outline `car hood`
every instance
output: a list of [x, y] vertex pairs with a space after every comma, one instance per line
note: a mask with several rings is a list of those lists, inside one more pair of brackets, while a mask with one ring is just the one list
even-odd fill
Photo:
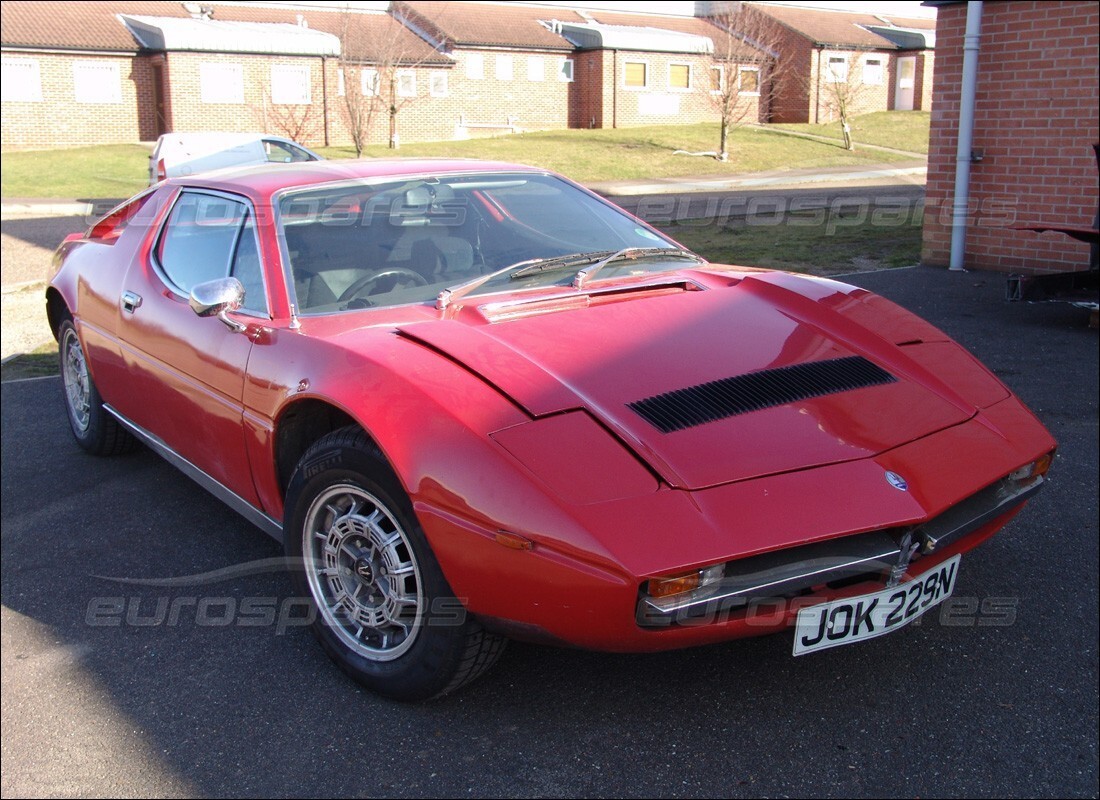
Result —
[[672, 486], [693, 489], [868, 457], [970, 419], [978, 410], [916, 359], [913, 341], [905, 348], [837, 309], [836, 288], [821, 292], [814, 283], [785, 274], [762, 274], [711, 285], [683, 283], [679, 289], [608, 295], [606, 301], [548, 313], [460, 314], [453, 318], [400, 326], [400, 332], [482, 377], [535, 417], [583, 408], [620, 438]]

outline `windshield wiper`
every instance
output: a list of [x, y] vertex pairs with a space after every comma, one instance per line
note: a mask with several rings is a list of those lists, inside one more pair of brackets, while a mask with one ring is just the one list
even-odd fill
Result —
[[688, 251], [676, 248], [644, 247], [631, 247], [622, 249], [607, 256], [591, 266], [579, 271], [574, 278], [572, 285], [575, 289], [581, 290], [592, 280], [595, 275], [607, 265], [620, 260], [637, 259], [651, 257], [667, 257], [689, 259], [695, 261], [702, 261], [700, 257]]
[[530, 263], [522, 266], [510, 275], [510, 279], [520, 279], [531, 275], [548, 271], [573, 267], [613, 256], [616, 251], [606, 250], [584, 253], [579, 253], [539, 259], [532, 259]]
[[442, 290], [437, 297], [436, 308], [442, 310], [494, 278], [507, 275], [513, 280], [544, 272], [575, 267], [581, 264], [593, 264], [586, 269], [578, 272], [573, 282], [575, 288], [583, 288], [595, 273], [608, 264], [623, 259], [633, 259], [659, 256], [703, 261], [700, 257], [688, 251], [677, 248], [645, 247], [632, 247], [616, 251], [608, 250], [523, 260], [509, 265], [503, 268]]
[[607, 257], [615, 251], [606, 250], [590, 253], [580, 253], [544, 258], [535, 258], [522, 260], [495, 271], [442, 290], [437, 297], [436, 308], [442, 310], [484, 284], [495, 278], [512, 273], [510, 277], [518, 278], [548, 270], [575, 266]]

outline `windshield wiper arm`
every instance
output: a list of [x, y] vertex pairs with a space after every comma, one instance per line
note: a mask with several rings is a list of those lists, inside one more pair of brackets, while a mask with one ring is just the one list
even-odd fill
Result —
[[573, 254], [532, 260], [532, 263], [525, 265], [511, 274], [511, 279], [520, 279], [530, 275], [552, 270], [568, 268], [598, 260], [613, 255], [615, 251], [606, 250], [600, 251]]
[[601, 270], [610, 263], [625, 259], [635, 259], [658, 256], [662, 257], [683, 258], [698, 261], [702, 260], [699, 256], [688, 251], [676, 248], [644, 247], [633, 247], [622, 249], [607, 256], [596, 263], [578, 272], [574, 278], [572, 285], [577, 290], [583, 289], [594, 277]]
[[436, 308], [441, 310], [454, 303], [472, 291], [493, 279], [511, 273], [511, 278], [519, 278], [551, 269], [574, 266], [606, 257], [614, 251], [601, 251], [592, 253], [580, 253], [551, 257], [526, 259], [509, 265], [503, 268], [442, 290], [437, 297]]

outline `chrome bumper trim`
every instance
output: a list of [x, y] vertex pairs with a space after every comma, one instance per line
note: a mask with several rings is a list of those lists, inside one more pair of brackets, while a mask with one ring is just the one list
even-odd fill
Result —
[[[728, 562], [722, 581], [684, 595], [661, 598], [640, 597], [637, 620], [641, 626], [660, 626], [747, 605], [750, 601], [789, 597], [813, 587], [862, 574], [888, 571], [904, 561], [901, 543], [903, 529], [877, 531], [801, 546]], [[925, 554], [954, 543], [1029, 499], [1041, 489], [1045, 481], [1038, 476], [1026, 485], [1006, 478], [967, 498], [930, 520], [909, 530], [911, 538]]]

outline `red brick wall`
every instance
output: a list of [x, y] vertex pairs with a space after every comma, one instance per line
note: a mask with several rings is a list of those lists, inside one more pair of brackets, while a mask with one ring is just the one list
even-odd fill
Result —
[[[965, 263], [968, 268], [1041, 273], [1086, 267], [1089, 247], [1056, 233], [1039, 234], [1010, 230], [1010, 225], [1037, 224], [1091, 226], [1097, 210], [1097, 168], [1091, 145], [1098, 140], [1100, 8], [1095, 2], [1018, 2], [991, 1], [984, 5], [973, 148], [984, 150], [983, 162], [971, 166], [970, 205], [971, 223], [966, 236]], [[937, 74], [933, 104], [922, 260], [929, 265], [947, 265], [950, 253], [951, 219], [966, 10], [965, 4], [940, 7], [937, 31]]]
[[[6, 148], [42, 148], [110, 143], [135, 142], [149, 137], [152, 129], [151, 104], [151, 80], [148, 59], [139, 57], [4, 51], [3, 58], [38, 62], [42, 100], [22, 102], [4, 101], [0, 118], [0, 136]], [[120, 103], [81, 103], [76, 101], [73, 72], [73, 63], [117, 64], [120, 84]]]
[[922, 110], [927, 111], [931, 109], [933, 95], [935, 56], [933, 51], [924, 51], [917, 56], [915, 82], [919, 90], [915, 92], [914, 105], [914, 110]]

